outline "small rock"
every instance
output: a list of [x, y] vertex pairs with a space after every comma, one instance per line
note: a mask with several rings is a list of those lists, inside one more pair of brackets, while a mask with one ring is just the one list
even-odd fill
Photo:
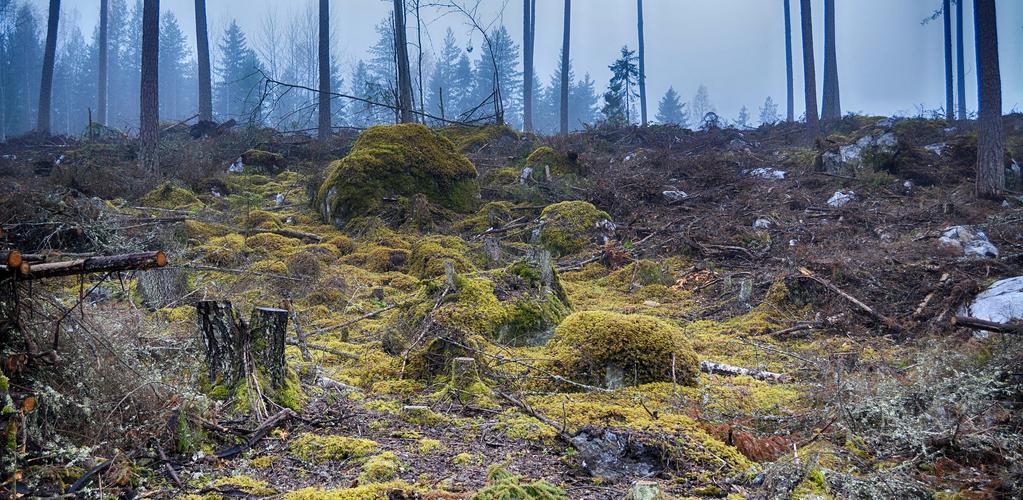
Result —
[[934, 144], [926, 145], [922, 148], [936, 155], [941, 156], [946, 146], [946, 143], [936, 143]]
[[770, 219], [764, 218], [757, 218], [754, 222], [752, 227], [756, 229], [767, 229], [771, 227], [773, 223]]
[[886, 117], [876, 122], [876, 127], [887, 128], [891, 128], [895, 123], [896, 119], [893, 117]]
[[788, 245], [793, 247], [797, 245], [798, 241], [795, 239], [790, 239], [789, 243], [790, 244]]
[[519, 184], [525, 184], [532, 174], [533, 170], [531, 167], [525, 167], [522, 171], [519, 178]]
[[244, 172], [245, 167], [241, 157], [239, 157], [228, 167], [228, 172], [233, 173], [240, 173]]
[[785, 171], [780, 170], [770, 167], [760, 167], [744, 171], [744, 174], [748, 176], [769, 180], [778, 180], [785, 179], [787, 174]]
[[632, 485], [626, 498], [628, 500], [656, 500], [662, 498], [661, 490], [659, 485], [656, 481], [643, 480], [639, 480]]
[[279, 207], [283, 205], [285, 201], [285, 195], [282, 193], [278, 193], [275, 197], [275, 205]]
[[960, 309], [960, 314], [983, 320], [999, 323], [1007, 323], [1023, 319], [1023, 276], [1018, 276], [997, 281], [978, 295], [969, 305]]
[[750, 145], [749, 143], [742, 139], [737, 138], [730, 141], [729, 140], [728, 147], [731, 150], [740, 150], [747, 149]]
[[659, 302], [651, 300], [645, 300], [643, 303], [644, 306], [649, 307], [659, 307], [661, 304]]
[[990, 242], [987, 236], [982, 230], [966, 226], [954, 226], [946, 228], [939, 240], [942, 245], [950, 247], [962, 252], [965, 257], [972, 258], [997, 258], [999, 254], [998, 248]]
[[856, 199], [856, 194], [852, 191], [836, 191], [832, 196], [827, 202], [828, 205], [832, 207], [837, 208], [841, 207]]
[[678, 202], [686, 199], [690, 196], [686, 192], [679, 190], [667, 190], [662, 192], [662, 194], [666, 201], [671, 202]]

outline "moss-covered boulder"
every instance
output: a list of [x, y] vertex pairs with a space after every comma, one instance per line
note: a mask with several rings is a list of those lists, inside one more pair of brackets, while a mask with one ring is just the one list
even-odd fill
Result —
[[586, 201], [566, 201], [547, 206], [541, 213], [541, 228], [539, 234], [541, 244], [556, 257], [574, 254], [584, 249], [591, 243], [602, 244], [614, 236], [615, 227], [609, 215]]
[[548, 146], [542, 146], [533, 151], [527, 158], [526, 162], [526, 166], [532, 170], [532, 174], [534, 178], [544, 178], [546, 169], [549, 168], [551, 175], [556, 176], [570, 174], [577, 174], [581, 173], [581, 168], [576, 154], [564, 154]]
[[262, 150], [250, 149], [242, 154], [241, 158], [245, 173], [262, 174], [276, 174], [281, 172], [288, 166], [285, 157], [280, 154]]
[[386, 198], [407, 197], [422, 193], [433, 203], [455, 211], [467, 212], [472, 210], [479, 196], [478, 175], [476, 169], [466, 157], [459, 153], [451, 142], [420, 124], [402, 124], [389, 126], [375, 126], [363, 132], [347, 156], [331, 165], [317, 195], [316, 203], [324, 219], [341, 227], [354, 217], [377, 212]]
[[202, 208], [203, 204], [191, 190], [171, 182], [165, 182], [151, 191], [142, 196], [139, 200], [140, 205], [154, 208], [167, 209], [186, 210]]
[[431, 278], [445, 275], [445, 262], [451, 262], [456, 272], [462, 273], [475, 271], [476, 267], [469, 258], [470, 248], [464, 241], [456, 237], [444, 236], [430, 236], [413, 243], [409, 266], [409, 273], [420, 278]]
[[674, 380], [681, 384], [692, 385], [696, 382], [699, 369], [697, 357], [690, 344], [683, 338], [679, 328], [663, 320], [649, 316], [598, 311], [582, 311], [568, 316], [557, 328], [549, 346], [553, 355], [555, 368], [561, 375], [576, 381], [612, 388], [662, 381], [672, 381], [674, 368]]

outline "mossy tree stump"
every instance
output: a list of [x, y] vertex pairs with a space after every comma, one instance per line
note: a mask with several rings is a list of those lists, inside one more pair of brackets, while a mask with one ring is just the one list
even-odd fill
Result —
[[199, 331], [204, 345], [207, 382], [212, 386], [221, 385], [232, 388], [244, 375], [243, 353], [244, 325], [242, 319], [238, 317], [229, 301], [201, 301], [196, 304]]
[[286, 365], [284, 353], [287, 327], [289, 316], [288, 311], [283, 309], [263, 308], [255, 308], [252, 314], [249, 327], [248, 347], [257, 368], [263, 372], [273, 388], [278, 390], [283, 388], [286, 375]]

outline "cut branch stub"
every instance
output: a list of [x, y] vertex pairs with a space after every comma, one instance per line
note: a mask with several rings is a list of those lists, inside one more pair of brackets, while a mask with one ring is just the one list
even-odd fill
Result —
[[249, 326], [249, 348], [257, 369], [262, 370], [274, 389], [281, 389], [284, 385], [286, 374], [286, 368], [284, 351], [289, 314], [287, 310], [270, 308], [255, 308], [252, 314]]
[[205, 348], [206, 375], [211, 386], [221, 385], [227, 387], [232, 387], [244, 376], [244, 367], [242, 355], [242, 342], [244, 338], [244, 326], [229, 301], [201, 301], [196, 304], [199, 331]]

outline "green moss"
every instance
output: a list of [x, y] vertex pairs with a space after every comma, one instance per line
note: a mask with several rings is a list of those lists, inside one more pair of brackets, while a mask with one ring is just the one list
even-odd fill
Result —
[[466, 256], [470, 251], [468, 246], [460, 239], [455, 237], [431, 236], [414, 242], [410, 256], [409, 273], [420, 278], [431, 278], [444, 275], [445, 262], [451, 262], [454, 266], [455, 271], [459, 273], [471, 272], [476, 270], [475, 266]]
[[563, 376], [595, 385], [640, 384], [657, 381], [672, 381], [674, 376], [677, 382], [684, 385], [694, 385], [698, 376], [698, 358], [678, 328], [668, 322], [649, 316], [598, 311], [584, 311], [571, 314], [559, 325], [549, 346], [553, 353], [555, 367]]
[[213, 265], [228, 267], [234, 267], [241, 263], [244, 258], [245, 246], [245, 238], [238, 234], [230, 234], [225, 236], [212, 238], [205, 244], [199, 247], [204, 254], [204, 260]]
[[452, 142], [461, 152], [465, 152], [478, 149], [483, 146], [496, 140], [503, 138], [508, 138], [514, 140], [519, 140], [520, 136], [516, 131], [507, 126], [503, 125], [490, 124], [481, 127], [463, 126], [451, 126], [440, 129], [438, 133]]
[[271, 212], [260, 210], [254, 210], [247, 213], [241, 222], [247, 229], [270, 230], [280, 229], [282, 224], [279, 216]]
[[346, 235], [338, 235], [324, 242], [335, 247], [341, 255], [347, 255], [353, 252], [355, 248], [355, 245], [351, 238]]
[[408, 267], [410, 251], [402, 248], [393, 248], [372, 244], [361, 247], [355, 252], [342, 258], [341, 263], [362, 267], [367, 270], [378, 273], [395, 271], [404, 272]]
[[378, 444], [373, 440], [334, 435], [319, 435], [311, 433], [303, 433], [289, 442], [289, 448], [292, 454], [304, 460], [316, 462], [338, 461], [352, 459], [361, 459], [369, 456], [376, 452]]
[[418, 443], [418, 449], [419, 453], [423, 454], [427, 454], [444, 449], [444, 446], [441, 441], [435, 439], [425, 438], [421, 438]]
[[242, 154], [242, 160], [246, 173], [267, 173], [271, 174], [276, 173], [284, 169], [288, 165], [283, 155], [262, 150], [250, 149]]
[[[453, 328], [459, 331], [483, 335], [493, 335], [499, 325], [503, 323], [506, 317], [505, 309], [494, 293], [495, 287], [493, 282], [484, 278], [470, 278], [460, 275], [456, 277], [457, 290], [451, 296], [450, 300], [434, 312], [434, 320], [439, 324]], [[430, 308], [433, 304], [425, 304], [420, 306], [422, 313], [426, 313], [425, 308]]]
[[263, 255], [282, 258], [287, 255], [298, 249], [302, 244], [301, 240], [287, 237], [272, 233], [259, 233], [245, 238], [245, 246], [251, 251], [258, 254]]
[[546, 340], [561, 321], [571, 313], [571, 309], [553, 293], [547, 293], [541, 298], [526, 297], [508, 304], [505, 320], [497, 330], [497, 340], [503, 344], [516, 346], [523, 345], [534, 345]]
[[493, 465], [488, 470], [488, 484], [473, 496], [473, 500], [503, 500], [510, 499], [533, 500], [567, 500], [569, 497], [563, 489], [543, 480], [538, 480], [531, 483], [524, 483], [522, 477], [511, 473], [501, 465]]
[[260, 457], [254, 458], [250, 461], [250, 465], [255, 468], [260, 469], [266, 469], [271, 467], [276, 460], [276, 457], [269, 455], [265, 455]]
[[402, 467], [401, 463], [393, 452], [384, 452], [368, 459], [363, 466], [362, 472], [359, 477], [360, 481], [368, 483], [381, 483], [396, 480]]
[[477, 234], [482, 233], [491, 228], [502, 227], [516, 218], [515, 214], [513, 210], [514, 205], [510, 202], [504, 201], [489, 202], [479, 209], [477, 213], [466, 217], [454, 224], [452, 228], [455, 232]]
[[791, 499], [816, 499], [831, 498], [825, 476], [820, 469], [815, 468], [808, 472], [800, 483], [792, 490]]
[[176, 185], [171, 182], [165, 182], [140, 198], [139, 203], [144, 206], [165, 209], [188, 210], [202, 208], [203, 204], [190, 190]]
[[545, 168], [549, 166], [551, 171], [552, 175], [577, 174], [580, 173], [580, 167], [577, 162], [569, 158], [569, 156], [561, 153], [548, 146], [542, 146], [533, 151], [528, 157], [526, 161], [526, 165], [534, 170], [534, 176], [543, 176]]
[[190, 219], [182, 223], [185, 235], [189, 238], [202, 242], [210, 240], [211, 238], [224, 236], [232, 232], [227, 226], [219, 224], [206, 223]]
[[452, 457], [451, 460], [452, 465], [456, 467], [465, 467], [482, 463], [482, 459], [477, 455], [467, 452], [463, 452]]
[[246, 476], [233, 476], [223, 478], [213, 481], [209, 486], [213, 488], [222, 488], [236, 490], [251, 496], [260, 497], [274, 495], [278, 493], [275, 489], [271, 488], [266, 482]]
[[453, 144], [424, 126], [416, 123], [388, 126], [376, 126], [364, 131], [346, 157], [332, 164], [318, 193], [316, 203], [325, 219], [340, 226], [354, 217], [378, 211], [384, 198], [425, 194], [431, 202], [452, 210], [463, 212], [471, 210], [479, 196], [476, 169], [469, 160], [457, 152]]
[[566, 201], [547, 206], [541, 213], [541, 219], [542, 227], [540, 233], [541, 243], [556, 257], [568, 255], [581, 251], [601, 235], [607, 233], [610, 217], [607, 213], [599, 210], [591, 204], [583, 201]]
[[387, 500], [393, 498], [416, 498], [421, 491], [417, 488], [402, 481], [393, 481], [384, 483], [372, 483], [346, 489], [330, 490], [310, 487], [288, 493], [284, 496], [285, 500]]

